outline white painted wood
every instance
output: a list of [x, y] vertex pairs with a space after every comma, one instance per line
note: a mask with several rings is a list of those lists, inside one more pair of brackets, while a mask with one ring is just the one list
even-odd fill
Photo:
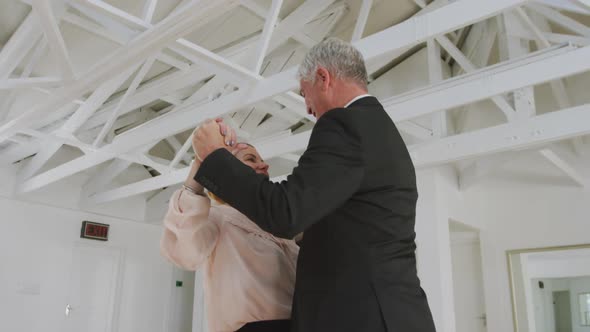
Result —
[[586, 188], [590, 185], [590, 174], [588, 171], [588, 165], [584, 165], [579, 158], [576, 157], [572, 152], [561, 146], [553, 145], [539, 150], [539, 153], [552, 163], [552, 164], [558, 168], [566, 175], [572, 179], [579, 186]]
[[483, 179], [488, 177], [495, 172], [499, 171], [506, 163], [516, 160], [522, 156], [522, 154], [518, 152], [505, 152], [483, 157], [473, 161], [470, 165], [461, 170], [459, 174], [459, 186], [460, 190], [465, 191]]
[[42, 36], [42, 32], [36, 18], [35, 14], [31, 13], [30, 12], [3, 47], [0, 53], [0, 80], [7, 79], [29, 51]]
[[125, 20], [129, 26], [135, 29], [140, 29], [145, 28], [145, 26], [149, 24], [147, 20], [142, 19], [132, 15], [124, 11], [101, 0], [72, 0], [72, 1], [89, 7], [102, 12], [109, 14], [112, 18]]
[[73, 80], [76, 76], [64, 41], [55, 15], [51, 4], [49, 0], [32, 0], [33, 6], [33, 13], [35, 13], [40, 22], [44, 35], [48, 42], [49, 46], [57, 61], [63, 80]]
[[4, 90], [23, 89], [28, 89], [36, 87], [49, 88], [54, 88], [59, 86], [63, 83], [61, 79], [56, 77], [37, 77], [33, 78], [12, 78], [0, 80], [0, 91]]
[[[474, 23], [495, 15], [510, 8], [529, 2], [525, 0], [499, 0], [495, 1], [477, 0], [458, 0], [449, 4], [420, 16], [413, 17], [403, 22], [392, 27], [358, 41], [354, 44], [363, 54], [367, 61], [381, 54], [406, 47], [415, 45], [442, 34], [448, 33], [470, 24]], [[455, 13], [462, 13], [459, 16]]]
[[514, 90], [522, 87], [534, 85], [589, 70], [590, 64], [583, 59], [590, 54], [590, 48], [573, 49], [564, 47], [538, 53], [514, 61], [503, 63], [446, 81], [441, 84], [421, 89], [381, 101], [394, 121], [403, 121], [431, 113], [441, 109], [453, 108]]
[[118, 176], [126, 170], [131, 164], [131, 162], [124, 160], [112, 160], [107, 167], [106, 167], [91, 178], [84, 184], [83, 191], [87, 196], [105, 188], [109, 184]]
[[571, 0], [536, 0], [536, 2], [556, 9], [576, 13], [586, 15], [590, 15], [590, 9], [584, 7], [579, 4], [574, 0], [570, 1]]
[[[162, 122], [153, 121], [126, 133], [119, 138], [113, 146], [107, 146], [96, 153], [72, 161], [34, 178], [25, 184], [25, 188], [33, 189], [79, 171], [120, 154], [123, 151], [128, 151], [142, 144], [147, 132], [151, 136], [155, 131], [151, 129], [154, 125], [165, 130], [159, 130], [158, 136], [166, 137], [184, 129], [188, 129], [203, 118], [216, 116], [233, 111], [238, 107], [243, 107], [294, 88], [298, 85], [294, 78], [294, 70], [290, 70], [261, 81], [245, 92], [232, 93], [207, 105], [200, 107], [195, 110], [201, 117], [195, 118], [192, 112], [178, 112], [166, 117], [166, 121], [175, 122], [175, 126], [164, 126]], [[408, 38], [408, 31], [421, 26], [417, 20], [410, 20], [359, 41], [357, 45], [368, 58], [375, 57], [393, 50], [411, 45], [438, 34], [454, 30], [459, 26], [465, 25], [477, 20], [491, 16], [501, 11], [526, 2], [526, 1], [512, 1], [504, 0], [491, 3], [483, 1], [470, 1], [462, 0], [451, 4], [421, 17], [421, 22], [428, 21], [432, 24], [430, 29], [423, 33], [409, 34], [413, 37]], [[458, 18], [449, 19], [451, 10], [465, 10], [465, 14]], [[382, 41], [386, 39], [395, 43]]]
[[[437, 42], [452, 56], [463, 69], [467, 74], [478, 69], [476, 67], [446, 36], [441, 36], [436, 38]], [[514, 120], [515, 116], [515, 111], [513, 108], [503, 96], [493, 96], [491, 99], [505, 115], [508, 121]]]
[[310, 21], [335, 1], [333, 0], [307, 0], [296, 9], [277, 26], [274, 31], [273, 36], [268, 47], [268, 54], [284, 43], [289, 37], [293, 35], [293, 31], [298, 31], [302, 29], [304, 25]]
[[353, 42], [361, 39], [363, 34], [364, 29], [374, 0], [363, 0], [359, 12], [355, 26], [353, 32], [351, 40]]
[[94, 147], [98, 147], [102, 142], [111, 128], [117, 118], [119, 117], [122, 105], [124, 105], [129, 97], [129, 96], [134, 94], [137, 88], [142, 81], [149, 70], [153, 65], [155, 61], [155, 56], [150, 56], [144, 63], [141, 67], [138, 73], [137, 73], [128, 89], [126, 90], [124, 95], [119, 102], [116, 108], [112, 111], [111, 115], [103, 127], [101, 131], [95, 140], [93, 144]]
[[[552, 46], [544, 36], [543, 31], [547, 32], [551, 31], [549, 24], [543, 17], [537, 17], [534, 23], [525, 11], [521, 8], [516, 8], [515, 11], [518, 16], [531, 31], [532, 31], [536, 38], [535, 43], [536, 41], [537, 48], [548, 48]], [[550, 81], [550, 83], [553, 93], [560, 108], [566, 108], [571, 106], [571, 102], [566, 90], [564, 82], [561, 80]]]
[[158, 0], [144, 0], [146, 1], [144, 5], [142, 18], [144, 22], [151, 23], [152, 21], [155, 10], [157, 6]]
[[488, 154], [514, 150], [528, 149], [548, 143], [584, 135], [590, 134], [590, 105], [586, 104], [561, 111], [548, 113], [534, 117], [521, 123], [510, 123], [450, 137], [435, 141], [420, 144], [410, 149], [415, 165], [422, 168], [432, 167], [446, 163], [473, 158]]
[[[443, 74], [440, 45], [436, 43], [433, 39], [427, 40], [428, 64], [429, 80], [430, 84], [435, 84], [441, 82], [443, 79]], [[443, 137], [448, 135], [447, 114], [446, 110], [443, 110], [432, 115], [432, 137]]]
[[254, 64], [253, 69], [254, 73], [260, 73], [263, 61], [268, 50], [270, 41], [278, 19], [283, 0], [272, 0], [271, 8], [269, 14], [266, 19], [263, 29], [262, 34], [260, 37], [258, 48], [254, 56]]
[[590, 37], [590, 28], [579, 22], [555, 10], [541, 5], [535, 4], [531, 4], [527, 6], [527, 7], [545, 17], [549, 20], [561, 26], [578, 34], [586, 37]]
[[157, 53], [168, 43], [216, 18], [224, 11], [236, 5], [236, 0], [226, 0], [207, 3], [193, 3], [184, 10], [161, 21], [158, 25], [142, 34], [93, 67], [87, 74], [81, 76], [80, 80], [64, 87], [61, 94], [44, 103], [37, 105], [21, 115], [0, 127], [0, 142], [29, 124], [30, 120], [41, 114], [47, 114], [54, 110], [59, 108], [72, 99], [87, 92], [94, 86], [107, 80], [115, 73], [123, 71], [130, 65]]

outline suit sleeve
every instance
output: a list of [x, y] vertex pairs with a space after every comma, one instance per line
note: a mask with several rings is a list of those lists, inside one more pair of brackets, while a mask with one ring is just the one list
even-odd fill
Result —
[[300, 159], [299, 164], [287, 180], [280, 183], [273, 183], [264, 176], [257, 174], [249, 167], [245, 165], [225, 149], [216, 150], [205, 159], [196, 175], [195, 180], [251, 219], [263, 229], [276, 236], [290, 238], [303, 231], [345, 203], [359, 189], [364, 173], [360, 138], [354, 131], [343, 110], [332, 110], [322, 117], [315, 125], [307, 149]]

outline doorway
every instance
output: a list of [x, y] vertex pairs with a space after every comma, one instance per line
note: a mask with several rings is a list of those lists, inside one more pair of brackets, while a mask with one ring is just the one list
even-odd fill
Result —
[[99, 332], [114, 331], [116, 326], [116, 314], [118, 310], [119, 280], [121, 268], [122, 254], [119, 249], [87, 243], [76, 243], [73, 249], [69, 286], [67, 299], [63, 309], [64, 318], [62, 331], [67, 332]]
[[452, 263], [456, 327], [456, 332], [486, 332], [487, 319], [486, 315], [482, 267], [481, 250], [479, 234], [478, 230], [458, 222], [452, 221], [450, 223], [451, 259]]
[[572, 317], [570, 297], [570, 291], [553, 291], [553, 300], [555, 319], [555, 332], [572, 332]]

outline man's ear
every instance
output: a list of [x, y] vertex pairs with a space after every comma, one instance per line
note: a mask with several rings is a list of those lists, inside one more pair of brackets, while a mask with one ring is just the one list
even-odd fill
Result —
[[320, 85], [321, 89], [325, 91], [327, 89], [331, 82], [331, 78], [330, 74], [328, 70], [322, 67], [318, 67], [316, 71], [316, 80]]

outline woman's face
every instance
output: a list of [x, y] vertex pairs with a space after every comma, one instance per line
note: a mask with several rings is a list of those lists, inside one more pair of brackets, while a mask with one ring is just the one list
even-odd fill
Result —
[[246, 165], [250, 167], [258, 174], [262, 174], [269, 177], [268, 169], [269, 165], [264, 162], [258, 153], [256, 149], [248, 145], [246, 148], [240, 150], [236, 153], [236, 157], [240, 160]]

